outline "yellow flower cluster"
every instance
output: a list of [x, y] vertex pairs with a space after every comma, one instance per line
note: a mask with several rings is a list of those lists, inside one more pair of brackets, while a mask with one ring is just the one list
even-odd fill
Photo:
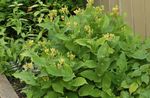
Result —
[[94, 0], [87, 0], [87, 7], [89, 7], [93, 5], [94, 4]]
[[67, 14], [69, 13], [68, 8], [66, 6], [64, 7], [59, 10], [60, 13]]
[[63, 67], [61, 66], [64, 65], [65, 61], [64, 58], [60, 58], [58, 62], [57, 67], [59, 68]]
[[23, 67], [25, 70], [32, 69], [33, 69], [33, 64], [31, 63], [26, 63], [28, 64], [24, 64]]
[[65, 20], [65, 16], [61, 16], [61, 19], [64, 20]]
[[44, 76], [41, 78], [45, 81], [49, 81], [49, 77], [48, 76]]
[[81, 11], [81, 9], [79, 8], [74, 11], [74, 12], [76, 15], [80, 13]]
[[119, 8], [117, 4], [116, 6], [112, 8], [112, 14], [115, 15], [119, 15]]
[[51, 53], [50, 54], [52, 57], [56, 56], [58, 52], [55, 48], [51, 48], [50, 51]]
[[40, 41], [37, 43], [43, 47], [45, 47], [46, 43], [46, 41]]
[[50, 52], [48, 48], [47, 48], [43, 51], [47, 54], [49, 54], [49, 52]]
[[49, 14], [47, 15], [49, 16], [51, 21], [54, 19], [55, 16], [56, 18], [57, 14], [57, 10], [51, 10]]
[[105, 40], [109, 41], [113, 39], [115, 36], [116, 35], [108, 33], [102, 36], [106, 39]]
[[88, 34], [90, 37], [93, 32], [93, 30], [89, 25], [85, 25], [84, 28], [84, 29]]
[[104, 6], [99, 7], [98, 5], [96, 8], [95, 6], [95, 8], [97, 12], [101, 12], [104, 11]]
[[76, 57], [75, 56], [72, 52], [68, 52], [67, 55], [67, 57], [71, 60], [72, 60]]

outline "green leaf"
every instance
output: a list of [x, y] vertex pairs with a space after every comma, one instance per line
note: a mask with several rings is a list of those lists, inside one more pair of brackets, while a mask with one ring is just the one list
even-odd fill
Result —
[[111, 63], [111, 59], [110, 58], [106, 58], [102, 60], [96, 68], [96, 72], [98, 76], [102, 76], [107, 70], [109, 67]]
[[12, 75], [16, 78], [19, 78], [20, 80], [25, 82], [25, 83], [30, 85], [37, 86], [38, 85], [35, 79], [35, 77], [31, 72], [23, 71], [21, 72], [16, 72]]
[[129, 93], [125, 91], [122, 91], [121, 93], [121, 97], [119, 98], [130, 98]]
[[129, 74], [131, 77], [136, 77], [141, 76], [141, 71], [138, 69], [134, 71]]
[[83, 77], [95, 82], [100, 82], [101, 78], [100, 80], [100, 76], [99, 78], [96, 73], [92, 70], [86, 70], [82, 72], [81, 71], [80, 75], [83, 76]]
[[101, 91], [96, 88], [95, 89], [93, 85], [86, 85], [82, 86], [79, 90], [79, 96], [86, 96], [99, 97], [101, 96]]
[[145, 64], [140, 67], [141, 72], [147, 72], [149, 70], [150, 66], [150, 64]]
[[78, 94], [71, 92], [67, 92], [67, 95], [66, 93], [67, 98], [79, 98], [78, 95]]
[[148, 54], [146, 59], [149, 63], [150, 61], [150, 54]]
[[104, 29], [108, 28], [110, 21], [108, 16], [106, 15], [105, 14], [103, 21], [104, 21], [102, 27], [102, 29], [106, 30]]
[[78, 77], [76, 78], [70, 82], [70, 86], [71, 85], [76, 87], [81, 86], [85, 84], [87, 84], [86, 78], [85, 80], [83, 77]]
[[59, 93], [64, 94], [63, 90], [64, 88], [62, 84], [60, 83], [62, 82], [58, 82], [61, 80], [59, 80], [57, 81], [53, 83], [52, 82], [52, 87], [54, 90], [54, 91]]
[[90, 68], [94, 68], [98, 65], [97, 64], [94, 60], [86, 60], [82, 65], [83, 67]]
[[109, 46], [107, 43], [104, 43], [98, 50], [97, 57], [99, 61], [101, 59], [107, 57], [115, 51], [110, 47]]
[[130, 94], [134, 93], [138, 88], [139, 87], [137, 83], [136, 82], [132, 83], [129, 87], [129, 90]]
[[106, 72], [102, 78], [102, 87], [105, 91], [105, 89], [109, 89], [111, 85], [111, 80], [112, 76], [110, 72]]
[[82, 38], [83, 39], [79, 39], [75, 40], [75, 43], [80, 44], [78, 45], [89, 47], [87, 48], [92, 49], [91, 45], [93, 42], [94, 41], [90, 39], [86, 39]]
[[148, 86], [149, 82], [149, 75], [145, 74], [144, 75], [143, 74], [141, 78], [142, 82], [143, 82], [147, 84]]
[[46, 66], [46, 71], [47, 69], [48, 74], [50, 74], [54, 76], [62, 76], [64, 81], [68, 81], [72, 79], [74, 76], [74, 74], [71, 68], [71, 66], [64, 64], [66, 65], [62, 65], [59, 69], [56, 65], [52, 65]]
[[121, 72], [125, 72], [127, 69], [127, 62], [126, 57], [124, 53], [123, 53], [118, 57], [120, 58], [116, 61], [118, 62], [116, 63], [119, 68], [120, 73]]
[[48, 94], [43, 97], [45, 98], [59, 98], [59, 94], [58, 94], [55, 92], [51, 91], [47, 93]]
[[135, 51], [133, 55], [132, 56], [133, 58], [140, 59], [141, 60], [146, 58], [147, 57], [147, 53], [146, 50], [142, 49], [138, 49], [140, 50]]

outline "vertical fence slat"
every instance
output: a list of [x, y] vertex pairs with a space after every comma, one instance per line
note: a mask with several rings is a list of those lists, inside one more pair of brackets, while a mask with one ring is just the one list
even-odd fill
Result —
[[134, 22], [135, 30], [136, 34], [140, 35], [143, 39], [146, 35], [145, 32], [145, 20], [144, 22], [145, 16], [144, 18], [145, 12], [145, 7], [144, 0], [133, 0], [133, 8]]
[[145, 3], [145, 8], [146, 12], [145, 10], [146, 14], [146, 36], [149, 37], [150, 37], [150, 0], [146, 0]]
[[128, 1], [129, 0], [119, 0], [120, 4], [121, 14], [126, 13], [127, 15], [125, 18], [125, 19], [130, 26], [134, 29], [133, 23], [133, 19], [132, 16], [133, 18], [133, 13], [132, 4], [131, 6], [132, 2], [131, 4], [132, 0]]
[[95, 0], [94, 5], [95, 6], [97, 6], [101, 5], [101, 0]]
[[101, 0], [101, 4], [104, 5], [106, 11], [109, 11], [109, 0]]

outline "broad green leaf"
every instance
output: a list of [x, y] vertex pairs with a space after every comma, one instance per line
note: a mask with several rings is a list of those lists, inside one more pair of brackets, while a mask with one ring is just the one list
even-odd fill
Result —
[[138, 89], [139, 85], [135, 82], [134, 82], [129, 86], [129, 91], [131, 95], [133, 93]]
[[43, 97], [45, 98], [58, 98], [59, 96], [60, 95], [55, 92], [51, 91], [47, 93], [48, 94]]
[[143, 82], [147, 84], [148, 86], [149, 82], [149, 75], [145, 74], [144, 75], [143, 74], [141, 78], [142, 82]]
[[103, 45], [105, 43], [106, 39], [103, 37], [101, 38], [99, 38], [96, 42], [97, 48], [99, 45]]
[[141, 71], [138, 69], [134, 71], [129, 74], [131, 77], [136, 77], [141, 76]]
[[144, 91], [140, 92], [140, 97], [138, 98], [149, 98], [150, 96], [150, 89], [144, 89]]
[[101, 91], [96, 88], [95, 89], [93, 85], [85, 85], [80, 88], [78, 94], [79, 92], [79, 96], [86, 96], [99, 97], [101, 96]]
[[98, 60], [102, 59], [103, 58], [107, 57], [115, 51], [110, 47], [109, 46], [107, 43], [105, 43], [98, 49], [97, 56]]
[[24, 71], [20, 72], [17, 72], [12, 75], [16, 78], [19, 78], [20, 80], [25, 82], [25, 83], [30, 85], [37, 86], [38, 85], [35, 79], [35, 77], [31, 72]]
[[44, 89], [41, 90], [41, 88], [36, 86], [37, 87], [34, 86], [30, 87], [32, 86], [28, 87], [30, 86], [26, 87], [21, 91], [27, 95], [27, 98], [40, 98], [45, 94], [46, 90]]
[[135, 51], [133, 55], [132, 56], [133, 58], [143, 60], [141, 59], [145, 59], [147, 57], [147, 53], [146, 50], [142, 49], [138, 49], [140, 50]]
[[150, 62], [150, 54], [148, 54], [146, 58], [147, 61]]
[[149, 70], [150, 66], [150, 64], [144, 64], [146, 65], [142, 65], [140, 68], [141, 72], [147, 72]]
[[104, 21], [102, 26], [103, 27], [101, 28], [105, 30], [109, 25], [110, 21], [108, 16], [106, 15], [105, 14], [103, 21]]
[[35, 53], [31, 51], [26, 51], [22, 53], [21, 52], [21, 56], [26, 57], [26, 56], [31, 58], [31, 59], [36, 65], [41, 66], [45, 66], [47, 62], [45, 58], [41, 57], [40, 57]]
[[110, 72], [106, 72], [102, 78], [102, 87], [105, 91], [105, 89], [109, 89], [111, 85], [111, 80], [112, 76]]
[[99, 79], [101, 78], [97, 76], [96, 72], [95, 72], [92, 70], [86, 70], [82, 72], [79, 74], [83, 77], [95, 82], [100, 82], [101, 79]]
[[119, 68], [120, 73], [121, 72], [125, 72], [127, 69], [127, 62], [126, 57], [124, 53], [123, 53], [118, 57], [120, 58], [116, 61], [118, 62], [116, 63]]
[[85, 78], [81, 77], [78, 77], [74, 79], [70, 82], [70, 85], [77, 87], [81, 86], [85, 84], [87, 84], [87, 82]]
[[129, 86], [126, 80], [124, 80], [123, 82], [122, 80], [121, 87], [125, 88], [129, 88]]
[[54, 76], [62, 76], [64, 81], [68, 81], [72, 79], [74, 76], [74, 74], [71, 68], [71, 66], [64, 64], [66, 65], [62, 65], [59, 69], [56, 65], [52, 65], [46, 66], [46, 69], [48, 73]]
[[67, 98], [79, 98], [78, 95], [78, 94], [71, 92], [67, 92], [66, 96], [67, 94]]
[[89, 47], [87, 48], [92, 49], [91, 45], [92, 47], [91, 43], [92, 45], [93, 41], [94, 40], [88, 39], [81, 38], [83, 39], [79, 39], [75, 40], [75, 43], [80, 44], [78, 45]]
[[83, 67], [90, 68], [94, 68], [98, 65], [97, 64], [94, 60], [86, 60], [82, 65]]
[[105, 72], [106, 72], [110, 65], [111, 61], [111, 59], [110, 58], [106, 58], [104, 59], [100, 62], [96, 68], [96, 72], [98, 76], [102, 76], [104, 73]]
[[119, 98], [130, 98], [130, 96], [128, 92], [124, 91], [121, 92], [121, 97]]
[[61, 80], [59, 80], [57, 81], [53, 83], [52, 82], [52, 87], [54, 91], [59, 93], [64, 94], [63, 90], [64, 88], [62, 84], [60, 83], [62, 82], [58, 82]]

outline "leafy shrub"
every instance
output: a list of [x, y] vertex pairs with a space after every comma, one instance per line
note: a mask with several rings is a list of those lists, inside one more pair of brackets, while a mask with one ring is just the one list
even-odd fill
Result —
[[[149, 52], [150, 45], [148, 40], [143, 42], [137, 37], [133, 37], [129, 28], [123, 21], [122, 16], [119, 16], [117, 5], [111, 13], [107, 13], [103, 12], [103, 7], [92, 7], [92, 0], [88, 0], [87, 6], [85, 10], [79, 9], [75, 11], [76, 15], [68, 17], [68, 15], [64, 14], [63, 17], [55, 15], [55, 17], [51, 18], [44, 17], [42, 22], [40, 22], [36, 25], [42, 30], [38, 36], [39, 40], [33, 39], [27, 40], [23, 46], [21, 52], [20, 56], [22, 64], [22, 70], [14, 73], [13, 75], [17, 78], [26, 83], [26, 87], [22, 91], [27, 94], [27, 98], [67, 98], [76, 98], [89, 97], [96, 98], [94, 97], [103, 98], [148, 98], [150, 90], [149, 83], [149, 69], [150, 65]], [[48, 38], [44, 37], [40, 37], [45, 33]]]
[[45, 31], [37, 26], [38, 23], [42, 22], [44, 18], [51, 19], [54, 17], [55, 12], [60, 16], [64, 14], [68, 16], [72, 14], [74, 14], [72, 10], [74, 10], [78, 8], [79, 7], [83, 7], [83, 1], [81, 0], [75, 3], [74, 4], [73, 0], [41, 0], [43, 1], [37, 0], [1, 0], [0, 3], [0, 47], [0, 51], [2, 51], [0, 55], [0, 60], [3, 62], [0, 62], [0, 73], [4, 73], [3, 72], [8, 75], [10, 75], [17, 70], [20, 70], [21, 68], [22, 63], [19, 57], [21, 50], [23, 46], [27, 40], [33, 39], [38, 41], [41, 37], [47, 36], [47, 34], [41, 34]]
[[[0, 54], [0, 60], [5, 62], [0, 62], [2, 66], [2, 71], [6, 71], [10, 69], [12, 71], [10, 66], [13, 66], [13, 71], [17, 71], [12, 75], [16, 78], [18, 78], [27, 85], [21, 91], [26, 94], [27, 98], [89, 98], [87, 97], [96, 98], [149, 98], [150, 87], [149, 85], [150, 59], [150, 55], [149, 51], [150, 47], [149, 40], [141, 41], [139, 38], [132, 35], [132, 31], [130, 29], [124, 22], [121, 15], [119, 17], [118, 7], [113, 8], [112, 13], [105, 13], [103, 7], [92, 7], [92, 0], [88, 0], [87, 6], [84, 10], [79, 8], [72, 12], [77, 15], [68, 14], [68, 9], [66, 5], [61, 8], [55, 9], [50, 10], [47, 6], [42, 3], [36, 4], [28, 8], [28, 13], [25, 13], [20, 7], [16, 6], [11, 6], [13, 10], [11, 14], [7, 16], [2, 22], [5, 22], [1, 26], [1, 37], [0, 50], [2, 51]], [[10, 35], [10, 30], [14, 34]], [[7, 65], [8, 67], [4, 66]]]

